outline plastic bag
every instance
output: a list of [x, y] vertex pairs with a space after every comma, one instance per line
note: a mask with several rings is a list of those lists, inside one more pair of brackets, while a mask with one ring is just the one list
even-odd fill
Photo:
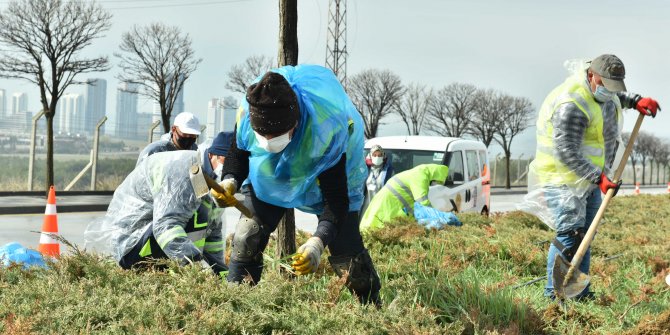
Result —
[[455, 210], [454, 206], [450, 200], [458, 193], [450, 188], [443, 185], [430, 185], [428, 193], [428, 199], [432, 207], [432, 208], [445, 212], [449, 212]]
[[11, 242], [0, 248], [0, 260], [3, 266], [8, 266], [12, 263], [22, 264], [26, 269], [32, 266], [46, 267], [43, 257], [38, 251], [26, 248], [16, 242]]
[[424, 206], [417, 202], [414, 202], [414, 216], [418, 223], [428, 229], [433, 228], [438, 229], [442, 229], [446, 225], [457, 226], [461, 226], [462, 224], [455, 214], [448, 212], [444, 212], [428, 206]]
[[585, 180], [578, 180], [570, 186], [564, 185], [553, 185], [540, 183], [535, 160], [529, 164], [528, 181], [528, 193], [524, 197], [524, 201], [517, 205], [517, 209], [536, 216], [551, 229], [560, 232], [572, 230], [580, 227], [584, 222], [586, 214], [586, 201], [587, 195], [593, 191], [595, 185]]

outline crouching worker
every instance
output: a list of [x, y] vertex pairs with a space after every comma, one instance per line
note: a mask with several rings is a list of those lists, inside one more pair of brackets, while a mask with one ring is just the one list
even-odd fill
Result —
[[448, 166], [440, 164], [423, 164], [397, 174], [389, 180], [375, 196], [371, 201], [363, 216], [360, 226], [362, 230], [376, 229], [383, 228], [385, 224], [393, 219], [401, 217], [407, 217], [414, 218], [413, 211], [415, 201], [425, 206], [430, 206], [430, 202], [428, 198], [429, 187], [434, 184], [444, 185], [448, 174]]
[[324, 248], [328, 246], [332, 257], [328, 258], [335, 272], [340, 276], [347, 274], [346, 286], [363, 303], [379, 304], [380, 280], [359, 232], [359, 212], [363, 199], [363, 187], [366, 176], [366, 168], [363, 156], [363, 121], [332, 71], [320, 66], [309, 65], [283, 67], [269, 71], [257, 82], [250, 86], [238, 114], [235, 140], [226, 158], [223, 174], [226, 190], [232, 194], [240, 184], [241, 193], [245, 195], [245, 205], [255, 214], [253, 219], [242, 218], [235, 228], [227, 281], [239, 283], [250, 277], [252, 284], [260, 282], [263, 267], [263, 252], [267, 245], [270, 235], [277, 227], [287, 208], [295, 208], [317, 215], [319, 222], [315, 233], [304, 245], [300, 246], [292, 264], [297, 273], [302, 275], [312, 273], [318, 268]]
[[221, 220], [209, 220], [209, 211], [197, 210], [204, 207], [210, 210], [216, 206], [209, 196], [209, 189], [203, 173], [203, 164], [211, 164], [198, 159], [203, 155], [196, 151], [170, 151], [157, 153], [147, 157], [132, 171], [115, 192], [105, 216], [89, 224], [85, 232], [86, 248], [109, 254], [126, 270], [148, 259], [170, 258], [182, 264], [198, 263], [209, 268], [216, 274], [222, 275], [227, 269], [224, 262], [223, 237], [221, 231]]

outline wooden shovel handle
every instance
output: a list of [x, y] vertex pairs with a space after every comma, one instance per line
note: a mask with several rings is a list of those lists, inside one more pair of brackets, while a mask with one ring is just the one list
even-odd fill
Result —
[[[602, 202], [596, 215], [593, 220], [580, 245], [571, 262], [571, 265], [565, 277], [563, 285], [566, 286], [574, 272], [581, 262], [586, 251], [589, 247], [597, 230], [598, 226], [610, 200], [614, 195], [615, 190], [611, 188], [607, 192]], [[612, 181], [616, 183], [620, 179], [631, 152], [640, 127], [644, 118], [644, 114], [639, 114], [635, 126], [632, 131], [621, 160], [616, 170]]]
[[[224, 188], [220, 185], [214, 180], [205, 174], [204, 175], [207, 184], [210, 189], [214, 189], [219, 193], [228, 195]], [[252, 212], [245, 206], [240, 202], [239, 201], [235, 201], [235, 203], [234, 207], [239, 210], [242, 214], [249, 218], [252, 218], [253, 216]]]

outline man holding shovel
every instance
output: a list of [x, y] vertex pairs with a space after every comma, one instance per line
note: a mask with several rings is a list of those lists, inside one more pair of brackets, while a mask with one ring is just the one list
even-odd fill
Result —
[[[529, 193], [526, 197], [527, 206], [523, 209], [539, 216], [548, 225], [558, 232], [550, 247], [547, 264], [547, 284], [545, 288], [545, 296], [554, 298], [554, 287], [563, 283], [553, 283], [552, 273], [557, 256], [571, 262], [602, 201], [601, 194], [613, 189], [615, 194], [621, 184], [610, 181], [608, 176], [616, 155], [623, 120], [622, 108], [636, 108], [641, 114], [654, 116], [660, 108], [655, 100], [627, 92], [624, 84], [625, 70], [622, 61], [614, 55], [604, 54], [588, 62], [583, 62], [572, 67], [573, 74], [547, 96], [540, 110], [537, 123], [537, 144], [536, 157], [529, 167]], [[590, 270], [590, 247], [584, 254], [578, 269], [586, 275]], [[588, 285], [574, 298], [579, 299], [592, 298], [593, 294]]]

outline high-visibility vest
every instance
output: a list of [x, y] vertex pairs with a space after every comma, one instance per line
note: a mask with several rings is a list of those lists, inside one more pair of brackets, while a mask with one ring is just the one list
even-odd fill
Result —
[[[553, 129], [552, 118], [555, 111], [564, 103], [573, 103], [589, 120], [582, 142], [581, 154], [597, 167], [602, 169], [605, 164], [605, 147], [603, 135], [603, 114], [600, 105], [594, 98], [588, 83], [582, 75], [576, 75], [568, 78], [548, 95], [544, 101], [540, 110], [537, 122], [537, 142], [536, 157], [534, 163], [539, 182], [544, 185], [574, 185], [580, 181], [580, 177], [557, 159], [554, 155]], [[613, 98], [617, 111], [617, 118], [621, 117], [621, 105], [618, 97], [614, 94]]]
[[362, 230], [383, 228], [386, 222], [398, 217], [408, 216], [413, 217], [413, 208], [415, 201], [425, 206], [429, 206], [428, 194], [431, 181], [436, 181], [443, 185], [448, 175], [448, 166], [437, 164], [423, 164], [393, 176], [372, 199], [361, 220], [360, 225], [360, 229]]
[[[163, 247], [172, 240], [178, 237], [188, 237], [201, 252], [206, 251], [210, 251], [214, 245], [207, 245], [206, 240], [209, 234], [208, 225], [211, 205], [204, 200], [189, 221], [184, 227], [176, 226], [172, 229], [168, 230], [161, 235], [157, 236], [153, 236], [153, 234], [145, 234], [141, 241], [142, 245], [138, 255], [142, 257], [152, 256], [156, 258], [167, 257], [162, 251]], [[221, 242], [215, 242], [217, 247], [221, 248], [223, 244], [222, 240]]]

